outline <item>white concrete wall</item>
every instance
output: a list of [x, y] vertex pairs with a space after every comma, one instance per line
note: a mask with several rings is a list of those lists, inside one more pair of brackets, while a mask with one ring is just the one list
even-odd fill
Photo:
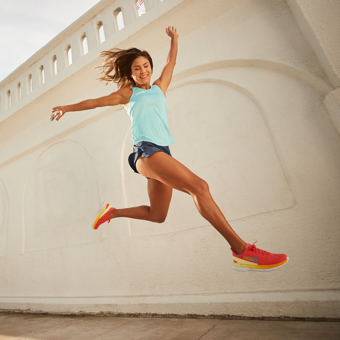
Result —
[[[340, 181], [339, 97], [339, 91], [320, 57], [306, 36], [292, 2], [265, 0], [183, 0], [145, 1], [147, 13], [138, 18], [131, 1], [108, 1], [104, 0], [70, 26], [0, 84], [1, 109], [0, 116], [0, 309], [25, 309], [54, 312], [96, 312], [204, 314], [222, 314], [259, 316], [340, 317], [339, 270], [338, 260], [340, 208]], [[116, 47], [137, 47], [148, 50], [154, 59], [154, 80], [159, 75], [167, 56], [170, 41], [163, 31], [167, 25], [174, 25], [179, 31], [179, 53], [172, 84], [168, 91], [170, 129], [176, 141], [171, 147], [172, 155], [209, 183], [213, 197], [233, 227], [245, 240], [269, 251], [287, 253], [291, 261], [282, 269], [266, 273], [232, 271], [230, 247], [213, 227], [199, 215], [190, 196], [175, 190], [167, 220], [162, 225], [130, 219], [117, 219], [95, 231], [91, 229], [92, 218], [102, 200], [106, 199], [117, 208], [148, 204], [146, 179], [129, 168], [127, 158], [132, 149], [129, 117], [122, 107], [105, 107], [89, 111], [69, 113], [58, 122], [49, 122], [51, 108], [105, 95], [115, 90], [115, 86], [96, 82], [99, 72], [92, 67], [100, 64], [99, 51]], [[78, 50], [70, 66], [59, 65], [60, 69], [56, 76], [46, 76], [46, 84], [34, 86], [32, 92], [5, 109], [7, 90], [14, 92], [17, 82], [24, 84], [30, 72], [36, 84], [38, 66], [43, 65], [49, 75], [53, 54], [60, 60], [68, 43], [74, 51], [80, 48], [79, 39], [85, 31], [89, 40], [89, 53], [84, 56]], [[126, 27], [118, 32], [112, 13], [118, 7], [122, 7]], [[107, 40], [100, 44], [94, 28], [98, 20], [104, 23]]]
[[329, 80], [333, 86], [338, 87], [340, 86], [340, 33], [340, 4], [338, 0], [327, 0], [323, 1], [315, 0], [287, 0], [288, 3], [293, 12], [298, 23], [305, 36], [317, 55], [321, 64], [327, 73]]

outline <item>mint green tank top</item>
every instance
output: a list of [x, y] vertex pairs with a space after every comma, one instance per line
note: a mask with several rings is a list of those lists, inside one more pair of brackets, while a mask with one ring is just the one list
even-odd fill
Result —
[[167, 146], [171, 144], [175, 141], [168, 128], [168, 107], [166, 98], [160, 88], [156, 85], [152, 85], [150, 89], [147, 90], [136, 87], [131, 88], [133, 92], [128, 105], [127, 112], [131, 120], [132, 142], [135, 143], [143, 141], [148, 141], [161, 146]]

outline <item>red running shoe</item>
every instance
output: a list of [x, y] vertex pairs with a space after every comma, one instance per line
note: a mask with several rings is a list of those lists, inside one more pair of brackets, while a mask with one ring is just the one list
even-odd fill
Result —
[[287, 263], [289, 259], [288, 255], [282, 254], [274, 254], [260, 249], [255, 246], [256, 241], [252, 244], [247, 244], [243, 253], [239, 255], [237, 254], [231, 248], [233, 255], [233, 263], [231, 266], [234, 270], [241, 271], [247, 271], [251, 270], [258, 271], [268, 271], [277, 269]]
[[99, 226], [103, 223], [107, 221], [110, 222], [109, 212], [116, 209], [108, 204], [107, 201], [104, 201], [101, 205], [97, 213], [96, 214], [95, 220], [93, 225], [93, 229], [98, 229]]

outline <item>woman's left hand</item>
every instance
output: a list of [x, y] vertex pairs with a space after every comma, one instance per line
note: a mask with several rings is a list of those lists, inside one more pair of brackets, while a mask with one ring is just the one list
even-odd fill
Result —
[[166, 30], [166, 34], [172, 38], [177, 37], [179, 36], [177, 32], [177, 29], [172, 26], [173, 27], [169, 26], [164, 30]]
[[60, 118], [67, 112], [65, 108], [65, 106], [57, 106], [53, 108], [52, 109], [53, 116], [52, 114], [51, 118], [52, 122], [55, 118], [57, 122]]

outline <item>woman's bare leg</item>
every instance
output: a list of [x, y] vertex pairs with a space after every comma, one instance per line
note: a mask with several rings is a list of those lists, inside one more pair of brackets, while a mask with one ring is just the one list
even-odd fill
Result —
[[173, 188], [163, 183], [151, 178], [147, 180], [148, 194], [149, 196], [150, 206], [145, 205], [134, 207], [121, 209], [117, 209], [109, 213], [110, 218], [123, 217], [146, 220], [153, 222], [161, 223], [165, 221], [168, 211], [172, 195]]
[[172, 188], [188, 193], [191, 195], [198, 210], [203, 217], [210, 222], [221, 235], [225, 238], [232, 248], [237, 254], [241, 254], [244, 250], [246, 243], [236, 234], [211, 196], [208, 185], [205, 181], [196, 175], [174, 158], [162, 152], [157, 152], [147, 158], [139, 157], [136, 163], [137, 170], [144, 176], [153, 178]]

